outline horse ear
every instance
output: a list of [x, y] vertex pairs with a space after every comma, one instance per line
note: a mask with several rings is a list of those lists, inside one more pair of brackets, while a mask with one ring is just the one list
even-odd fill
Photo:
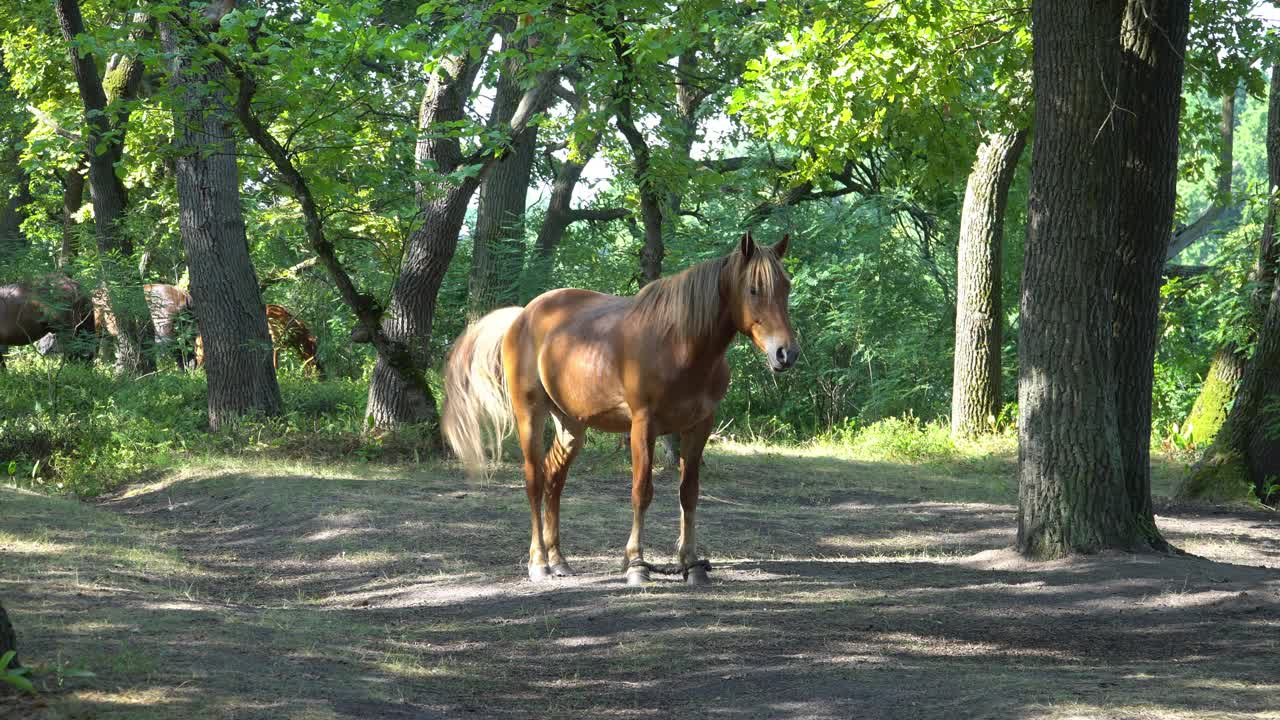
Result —
[[789, 246], [790, 237], [789, 233], [784, 235], [783, 239], [772, 248], [777, 258], [781, 259], [785, 254]]
[[751, 236], [750, 231], [746, 231], [740, 240], [740, 252], [746, 259], [750, 259], [754, 253], [755, 249], [755, 244]]

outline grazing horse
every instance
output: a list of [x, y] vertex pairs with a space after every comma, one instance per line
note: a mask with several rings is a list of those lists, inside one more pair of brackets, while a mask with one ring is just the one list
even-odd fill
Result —
[[[93, 335], [94, 319], [91, 302], [74, 280], [66, 276], [51, 276], [37, 283], [18, 283], [0, 286], [0, 367], [4, 366], [4, 353], [8, 347], [40, 342], [42, 353], [54, 344], [40, 341], [48, 334], [75, 334], [78, 338]], [[86, 342], [73, 344], [69, 353], [72, 358], [91, 362], [94, 354], [94, 344], [90, 337]]]
[[[792, 367], [799, 353], [787, 312], [790, 283], [780, 261], [788, 246], [787, 236], [774, 247], [757, 246], [747, 233], [733, 253], [648, 284], [635, 297], [619, 297], [578, 289], [555, 289], [536, 298], [527, 306], [503, 308], [483, 317], [465, 330], [447, 359], [442, 430], [453, 449], [471, 469], [484, 466], [486, 447], [495, 455], [513, 424], [523, 453], [527, 495], [531, 511], [530, 580], [573, 574], [561, 550], [558, 508], [569, 465], [583, 445], [585, 428], [631, 434], [633, 526], [623, 560], [628, 585], [646, 584], [651, 567], [643, 557], [643, 518], [653, 496], [651, 472], [655, 438], [667, 433], [680, 433], [681, 528], [676, 559], [690, 584], [707, 584], [706, 562], [696, 559], [695, 522], [701, 456], [730, 379], [725, 353], [739, 332], [750, 338], [776, 373]], [[555, 438], [549, 453], [543, 453], [543, 430], [548, 416], [555, 422]]]
[[[183, 322], [193, 320], [193, 300], [187, 292], [175, 286], [166, 284], [143, 284], [143, 290], [154, 329], [156, 345], [174, 344], [174, 355], [179, 367], [186, 368], [190, 357], [178, 341]], [[105, 289], [100, 288], [93, 293], [94, 316], [98, 327], [104, 332], [113, 336], [118, 334], [118, 324], [111, 310]]]
[[[325, 374], [317, 356], [317, 339], [302, 320], [285, 307], [274, 304], [266, 304], [265, 310], [273, 348], [272, 360], [274, 368], [278, 368], [279, 355], [283, 349], [291, 349], [299, 356], [305, 372], [323, 380]], [[202, 337], [197, 336], [195, 345], [196, 363], [197, 367], [202, 366], [204, 357]]]

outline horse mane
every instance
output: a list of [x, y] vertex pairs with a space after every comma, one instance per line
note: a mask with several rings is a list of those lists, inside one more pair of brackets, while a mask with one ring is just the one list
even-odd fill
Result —
[[767, 295], [771, 295], [778, 284], [786, 281], [785, 272], [778, 257], [770, 247], [757, 245], [751, 258], [747, 259], [739, 251], [694, 265], [676, 274], [660, 278], [649, 283], [636, 295], [629, 316], [635, 320], [653, 327], [659, 334], [686, 341], [710, 336], [715, 333], [720, 320], [723, 302], [722, 289], [736, 291], [740, 283], [747, 281]]

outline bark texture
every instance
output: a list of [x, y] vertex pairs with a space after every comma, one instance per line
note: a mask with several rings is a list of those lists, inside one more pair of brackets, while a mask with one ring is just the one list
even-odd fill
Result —
[[[493, 165], [480, 188], [468, 293], [469, 317], [475, 320], [495, 308], [517, 304], [519, 300], [519, 280], [524, 263], [524, 243], [526, 199], [530, 182], [537, 140], [537, 126], [529, 126], [512, 136], [508, 148]], [[506, 62], [498, 79], [490, 125], [497, 127], [509, 124], [525, 94], [520, 82], [521, 64], [515, 57]]]
[[1121, 146], [1120, 164], [1118, 265], [1114, 299], [1113, 358], [1118, 426], [1127, 513], [1138, 522], [1142, 541], [1156, 549], [1168, 546], [1156, 529], [1151, 499], [1150, 446], [1154, 357], [1158, 332], [1159, 292], [1175, 211], [1184, 52], [1189, 22], [1189, 0], [1128, 0], [1121, 31], [1119, 97], [1129, 112], [1115, 114]]
[[1121, 0], [1044, 0], [1033, 5], [1034, 46], [1035, 132], [1020, 327], [1018, 549], [1032, 557], [1056, 557], [1066, 553], [1149, 546], [1154, 527], [1134, 511], [1129, 493], [1118, 423], [1114, 325], [1121, 317], [1115, 307], [1121, 224], [1120, 210], [1122, 141], [1125, 135], [1114, 104], [1134, 107], [1118, 96], [1115, 78], [1134, 72], [1127, 57], [1122, 65], [1121, 30], [1127, 4]]
[[1235, 344], [1231, 343], [1219, 349], [1214, 355], [1200, 392], [1182, 428], [1182, 435], [1197, 446], [1203, 446], [1213, 441], [1226, 418], [1227, 413], [1243, 375], [1246, 361]]
[[969, 436], [992, 430], [993, 420], [1001, 410], [1003, 319], [1002, 286], [1002, 264], [1004, 219], [1010, 185], [1025, 145], [1026, 131], [991, 134], [979, 149], [977, 158], [968, 179], [961, 220], [957, 264], [956, 336], [953, 375], [951, 426], [953, 436]]
[[199, 70], [193, 68], [188, 48], [178, 43], [176, 33], [165, 30], [166, 48], [178, 53], [170, 80], [184, 103], [175, 114], [176, 170], [180, 231], [190, 272], [190, 289], [203, 346], [210, 428], [216, 430], [246, 415], [278, 415], [281, 410], [281, 397], [272, 360], [272, 345], [255, 270], [250, 259], [242, 210], [231, 113], [219, 89], [225, 85], [226, 69], [220, 62], [201, 63]]
[[[457, 246], [468, 202], [479, 185], [474, 174], [456, 183], [429, 187], [421, 183], [416, 190], [424, 224], [411, 235], [382, 325], [383, 333], [394, 342], [404, 346], [418, 368], [428, 367], [430, 359], [429, 347], [438, 291]], [[465, 102], [479, 65], [464, 54], [446, 57], [428, 83], [420, 107], [416, 158], [419, 168], [434, 168], [438, 174], [448, 173], [462, 165], [463, 157], [458, 141], [434, 131], [439, 123], [455, 123], [464, 120]], [[436, 423], [438, 415], [436, 403], [427, 387], [411, 385], [380, 355], [375, 365], [365, 413], [378, 428], [389, 428], [407, 424]]]

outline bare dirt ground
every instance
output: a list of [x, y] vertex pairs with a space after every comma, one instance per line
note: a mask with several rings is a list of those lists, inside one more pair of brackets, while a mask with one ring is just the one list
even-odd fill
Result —
[[[510, 469], [487, 482], [464, 480], [457, 468], [288, 465], [242, 460], [193, 468], [89, 505], [0, 488], [0, 597], [17, 625], [25, 662], [40, 666], [41, 701], [0, 699], [0, 717], [83, 718], [760, 718], [1280, 718], [1280, 519], [1272, 512], [1161, 504], [1159, 524], [1177, 545], [1202, 557], [1101, 556], [1032, 564], [1009, 552], [1015, 522], [1011, 460], [924, 466], [857, 462], [816, 451], [768, 451], [727, 444], [709, 455], [698, 535], [715, 567], [712, 588], [694, 590], [666, 578], [639, 592], [625, 587], [618, 567], [629, 525], [628, 489], [622, 457], [596, 451], [571, 475], [564, 512], [565, 546], [580, 575], [535, 586], [523, 580], [528, 524], [523, 492]], [[675, 483], [661, 479], [647, 529], [650, 560], [669, 561], [677, 530]]]

